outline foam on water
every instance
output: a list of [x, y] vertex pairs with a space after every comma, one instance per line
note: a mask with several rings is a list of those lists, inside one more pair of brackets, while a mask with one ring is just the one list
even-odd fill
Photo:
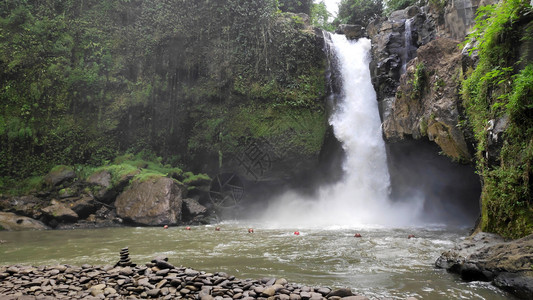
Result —
[[342, 92], [330, 121], [337, 139], [342, 143], [346, 156], [343, 165], [344, 176], [340, 182], [320, 189], [314, 197], [303, 196], [295, 192], [287, 192], [273, 201], [259, 219], [267, 225], [276, 228], [294, 227], [305, 228], [327, 228], [334, 229], [361, 228], [372, 229], [384, 227], [400, 227], [420, 225], [420, 216], [423, 206], [423, 198], [414, 199], [401, 203], [390, 201], [389, 196], [390, 181], [384, 142], [382, 138], [381, 125], [375, 91], [371, 82], [369, 63], [370, 40], [362, 38], [357, 41], [348, 41], [344, 35], [328, 34], [324, 37], [329, 44], [333, 59], [337, 60], [342, 79]]

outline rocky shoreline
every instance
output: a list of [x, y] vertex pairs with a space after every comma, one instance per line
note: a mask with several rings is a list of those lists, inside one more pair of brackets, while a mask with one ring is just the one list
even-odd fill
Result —
[[490, 282], [501, 289], [509, 292], [520, 298], [527, 299], [533, 299], [533, 234], [520, 239], [510, 241], [506, 241], [501, 237], [495, 234], [480, 232], [459, 243], [454, 249], [445, 252], [439, 257], [435, 263], [436, 267], [445, 269], [449, 272], [459, 274], [464, 281], [485, 281]]
[[140, 298], [161, 299], [229, 300], [234, 299], [252, 300], [256, 299], [267, 300], [319, 300], [323, 299], [334, 300], [364, 300], [369, 298], [362, 295], [356, 295], [349, 289], [343, 288], [334, 290], [327, 287], [311, 287], [297, 284], [289, 283], [284, 278], [264, 278], [256, 280], [248, 279], [238, 279], [223, 272], [209, 273], [185, 267], [176, 267], [169, 263], [166, 258], [157, 258], [144, 265], [136, 266], [129, 261], [127, 248], [121, 250], [121, 260], [114, 266], [94, 266], [90, 265], [74, 266], [68, 265], [46, 266], [23, 266], [19, 265], [5, 266], [0, 266], [0, 299], [136, 299]]

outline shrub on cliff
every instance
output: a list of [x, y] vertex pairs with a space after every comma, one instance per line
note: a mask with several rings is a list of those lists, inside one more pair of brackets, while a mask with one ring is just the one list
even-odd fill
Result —
[[[481, 229], [513, 238], [521, 237], [531, 233], [533, 228], [533, 63], [528, 58], [528, 54], [520, 50], [525, 43], [531, 44], [533, 26], [530, 4], [524, 0], [507, 0], [497, 4], [479, 8], [474, 31], [469, 37], [470, 44], [478, 45], [473, 49], [479, 52], [479, 61], [475, 69], [469, 71], [462, 87], [462, 95], [468, 118], [469, 124], [472, 128], [477, 142], [477, 168], [483, 180]], [[503, 133], [497, 132], [495, 124], [505, 124]]]

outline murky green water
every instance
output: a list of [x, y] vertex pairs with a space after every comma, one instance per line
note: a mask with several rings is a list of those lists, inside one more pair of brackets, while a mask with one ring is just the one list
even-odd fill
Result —
[[[207, 271], [223, 271], [241, 278], [283, 277], [292, 282], [315, 286], [348, 287], [359, 293], [372, 297], [384, 297], [403, 298], [410, 296], [426, 299], [510, 299], [509, 295], [505, 294], [488, 284], [479, 282], [465, 283], [456, 276], [434, 268], [434, 262], [441, 252], [450, 248], [466, 234], [468, 230], [432, 229], [346, 229], [340, 228], [300, 230], [300, 236], [293, 235], [295, 228], [278, 229], [244, 223], [220, 223], [221, 231], [214, 231], [215, 226], [197, 226], [188, 231], [183, 227], [159, 228], [110, 228], [87, 230], [0, 232], [0, 239], [7, 242], [0, 245], [0, 265], [16, 264], [49, 265], [62, 263], [75, 265], [88, 264], [113, 264], [118, 261], [120, 248], [128, 246], [133, 263], [143, 264], [160, 255], [169, 256], [169, 262], [177, 266], [185, 266]], [[248, 234], [246, 229], [252, 225], [256, 233]], [[354, 238], [354, 232], [359, 232], [363, 238]], [[417, 238], [407, 239], [408, 234], [415, 234]]]

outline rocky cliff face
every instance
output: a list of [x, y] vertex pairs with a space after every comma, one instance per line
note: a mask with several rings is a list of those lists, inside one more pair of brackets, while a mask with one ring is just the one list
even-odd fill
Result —
[[[387, 144], [391, 177], [393, 198], [398, 200], [425, 195], [427, 213], [436, 212], [456, 211], [461, 210], [465, 213], [463, 220], [469, 220], [473, 223], [479, 213], [478, 201], [480, 192], [479, 176], [475, 175], [473, 166], [461, 165], [456, 162], [470, 162], [473, 156], [472, 133], [466, 128], [459, 93], [463, 70], [470, 61], [463, 55], [458, 45], [472, 25], [474, 15], [468, 11], [476, 8], [477, 3], [461, 1], [451, 1], [444, 8], [432, 5], [421, 8], [411, 7], [392, 13], [388, 19], [376, 19], [366, 27], [373, 44], [372, 52], [373, 60], [371, 67], [374, 85], [376, 89], [383, 123], [383, 131]], [[439, 153], [449, 158], [439, 157]], [[451, 193], [449, 197], [442, 193]]]
[[[373, 82], [378, 94], [384, 127], [385, 137], [393, 141], [406, 138], [418, 139], [424, 137], [437, 143], [445, 154], [457, 160], [469, 159], [473, 156], [466, 142], [469, 134], [461, 131], [460, 107], [458, 93], [462, 71], [461, 64], [469, 64], [463, 61], [458, 45], [465, 37], [474, 24], [475, 10], [481, 5], [491, 4], [493, 1], [451, 0], [445, 7], [426, 6], [421, 9], [415, 6], [393, 12], [388, 19], [378, 19], [369, 24], [368, 31], [373, 43], [373, 61], [372, 66]], [[449, 38], [444, 42], [436, 41], [417, 52], [420, 47], [440, 38]], [[416, 61], [410, 61], [418, 56], [424, 56]], [[440, 122], [435, 122], [438, 113]]]
[[416, 57], [408, 63], [406, 72], [401, 78], [399, 87], [386, 119], [383, 123], [383, 130], [385, 138], [391, 142], [409, 137], [419, 139], [424, 137], [438, 145], [444, 154], [457, 161], [469, 161], [472, 156], [466, 140], [466, 135], [459, 122], [465, 117], [460, 115], [461, 107], [458, 92], [459, 85], [463, 71], [463, 56], [457, 45], [458, 41], [445, 38], [441, 38], [432, 41], [417, 50]]
[[[285, 13], [278, 10], [278, 1], [200, 1], [193, 4], [181, 1], [167, 1], [161, 5], [154, 2], [101, 0], [83, 4], [62, 2], [55, 5], [47, 3], [4, 3], [0, 5], [0, 16], [8, 22], [3, 40], [9, 41], [0, 53], [1, 99], [10, 105], [0, 116], [0, 177], [19, 178], [35, 174], [43, 175], [55, 165], [92, 164], [97, 165], [110, 160], [118, 153], [152, 152], [166, 164], [215, 175], [220, 172], [234, 172], [251, 182], [286, 180], [316, 171], [328, 127], [325, 109], [325, 57], [322, 51], [322, 35], [309, 26], [309, 17], [301, 12], [308, 12], [310, 2], [282, 2]], [[46, 36], [40, 31], [39, 26], [57, 28], [58, 35]], [[18, 40], [21, 30], [31, 33]], [[53, 57], [58, 59], [40, 60], [33, 57]], [[19, 47], [26, 49], [23, 55], [18, 51]]]

